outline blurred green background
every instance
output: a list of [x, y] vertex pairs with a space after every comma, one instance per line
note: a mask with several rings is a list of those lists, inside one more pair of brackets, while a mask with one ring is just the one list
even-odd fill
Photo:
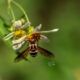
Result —
[[[29, 57], [30, 62], [24, 60], [18, 63], [14, 63], [14, 59], [16, 56], [15, 52], [12, 49], [9, 45], [11, 43], [8, 41], [3, 41], [2, 37], [0, 40], [0, 80], [80, 80], [80, 0], [14, 0], [21, 4], [22, 6], [28, 14], [30, 20], [32, 24], [32, 25], [36, 26], [41, 23], [42, 25], [43, 23], [43, 30], [51, 29], [55, 28], [59, 28], [60, 29], [58, 33], [45, 34], [49, 37], [50, 41], [49, 43], [42, 43], [41, 41], [40, 46], [41, 46], [49, 50], [55, 54], [55, 59], [47, 59], [46, 57], [39, 55], [35, 58]], [[7, 34], [8, 32], [7, 28], [8, 29], [7, 25], [11, 25], [10, 24], [10, 18], [8, 14], [8, 7], [7, 0], [0, 0], [0, 33], [3, 34], [1, 37]], [[18, 19], [23, 15], [19, 10], [18, 8], [13, 5], [12, 4], [17, 19]], [[6, 25], [4, 25], [5, 23]]]

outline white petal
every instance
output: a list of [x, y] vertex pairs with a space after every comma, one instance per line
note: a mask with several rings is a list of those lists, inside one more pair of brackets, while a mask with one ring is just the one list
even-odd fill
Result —
[[15, 45], [13, 43], [13, 48], [14, 50], [18, 50], [22, 48], [25, 43], [25, 41], [24, 41], [20, 43]]
[[19, 19], [17, 22], [16, 20], [13, 24], [15, 28], [23, 26], [22, 25], [22, 23]]
[[13, 40], [12, 43], [14, 44], [18, 44], [24, 41], [27, 36], [26, 35], [21, 38], [17, 40]]
[[24, 29], [30, 26], [32, 24], [27, 22], [22, 26], [21, 25], [21, 29]]
[[42, 24], [39, 24], [34, 30], [33, 32], [37, 32], [38, 31], [42, 28]]
[[8, 35], [3, 38], [4, 40], [8, 40], [13, 37], [14, 32], [10, 33]]
[[57, 28], [50, 31], [55, 32], [59, 31], [59, 28]]
[[57, 28], [56, 29], [45, 31], [39, 31], [39, 33], [47, 33], [56, 32], [60, 29]]

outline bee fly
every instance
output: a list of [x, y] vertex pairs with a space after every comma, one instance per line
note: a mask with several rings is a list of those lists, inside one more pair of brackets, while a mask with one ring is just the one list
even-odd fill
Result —
[[37, 44], [36, 44], [34, 39], [31, 39], [29, 45], [30, 50], [30, 54], [33, 58], [34, 57], [36, 56], [38, 51], [37, 50]]
[[[47, 57], [52, 58], [54, 57], [54, 54], [49, 51], [45, 49], [40, 47], [41, 46], [38, 46], [37, 42], [40, 40], [46, 41], [49, 39], [45, 36], [40, 34], [41, 33], [45, 33], [54, 32], [58, 31], [58, 29], [54, 29], [49, 31], [39, 31], [41, 27], [41, 25], [39, 26], [34, 29], [29, 29], [32, 30], [28, 32], [30, 32], [26, 37], [26, 41], [29, 42], [28, 48], [26, 49], [20, 54], [15, 58], [15, 61], [19, 61], [26, 58], [26, 55], [27, 57], [29, 53], [32, 57], [38, 56], [37, 55], [39, 51], [40, 53], [41, 54]], [[31, 28], [31, 27], [30, 26], [30, 28]]]
[[30, 41], [29, 48], [29, 52], [32, 57], [35, 57], [37, 54], [39, 52], [44, 55], [48, 57], [54, 57], [54, 55], [52, 53], [45, 49], [40, 47], [36, 44], [34, 39], [31, 39]]

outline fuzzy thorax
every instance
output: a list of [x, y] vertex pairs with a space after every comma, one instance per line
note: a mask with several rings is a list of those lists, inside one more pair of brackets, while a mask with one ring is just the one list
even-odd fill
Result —
[[41, 37], [39, 33], [32, 33], [27, 36], [27, 41], [30, 41], [32, 39], [37, 40], [35, 41], [40, 40], [40, 36]]

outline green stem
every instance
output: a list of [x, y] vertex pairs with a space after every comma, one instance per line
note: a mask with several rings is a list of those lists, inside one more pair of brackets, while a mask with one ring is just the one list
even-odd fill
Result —
[[23, 12], [28, 23], [30, 23], [29, 19], [25, 11], [20, 4], [19, 4], [13, 0], [12, 0], [13, 4], [14, 4]]
[[10, 10], [13, 18], [13, 22], [15, 22], [16, 18], [15, 20], [15, 16], [12, 8], [10, 6]]
[[11, 0], [8, 0], [8, 9], [10, 10], [13, 20], [12, 18], [13, 22], [16, 20], [15, 17], [14, 12], [12, 8], [10, 2], [11, 4]]

